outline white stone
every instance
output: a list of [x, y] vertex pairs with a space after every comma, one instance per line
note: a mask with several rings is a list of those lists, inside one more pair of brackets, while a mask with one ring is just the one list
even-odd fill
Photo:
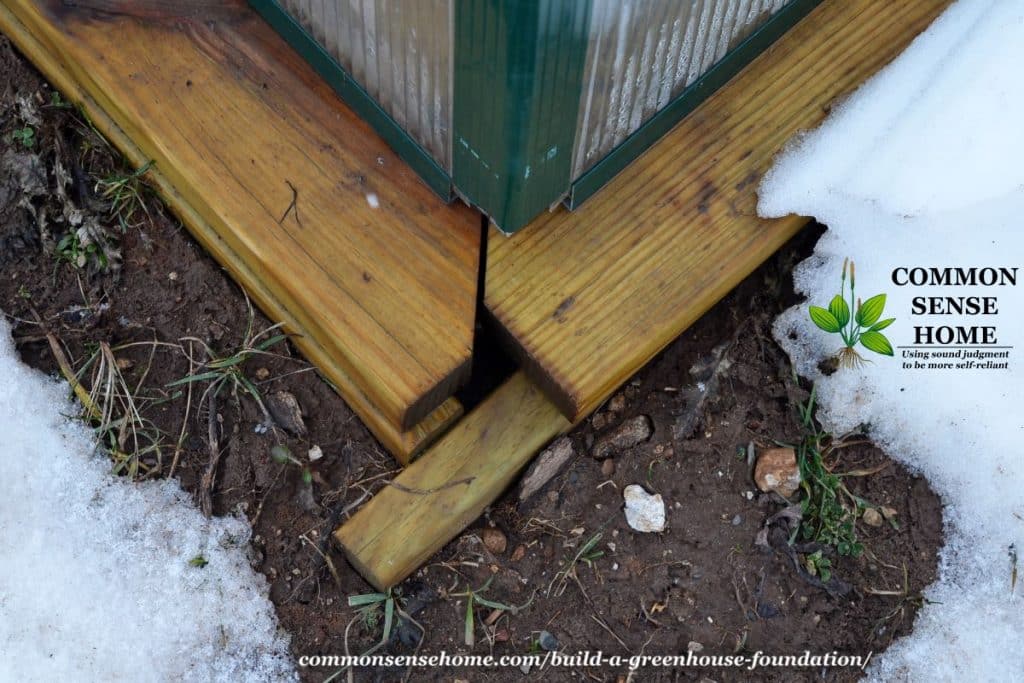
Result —
[[631, 528], [640, 532], [660, 532], [664, 531], [666, 524], [665, 504], [660, 494], [649, 494], [641, 485], [633, 484], [626, 487], [623, 492], [626, 520]]

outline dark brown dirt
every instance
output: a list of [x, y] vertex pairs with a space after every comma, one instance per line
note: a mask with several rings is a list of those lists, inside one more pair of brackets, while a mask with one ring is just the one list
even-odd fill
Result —
[[[857, 526], [868, 551], [858, 559], [832, 557], [835, 575], [854, 587], [845, 598], [835, 598], [801, 578], [785, 555], [756, 547], [756, 533], [781, 504], [756, 490], [743, 452], [749, 442], [764, 447], [801, 438], [794, 405], [808, 396], [770, 335], [770, 321], [794, 299], [789, 287], [791, 266], [807, 254], [816, 236], [811, 230], [781, 251], [627, 384], [612, 409], [604, 408], [570, 435], [577, 455], [538, 495], [520, 505], [513, 490], [399, 589], [403, 605], [426, 630], [419, 652], [522, 654], [547, 630], [565, 653], [600, 650], [607, 654], [677, 654], [700, 642], [704, 653], [878, 652], [912, 628], [916, 594], [935, 578], [942, 527], [940, 502], [927, 485], [866, 443], [840, 450], [842, 470], [886, 468], [850, 482], [855, 493], [897, 510], [901, 528]], [[55, 334], [74, 368], [82, 368], [101, 341], [111, 344], [130, 384], [143, 381], [139, 396], [166, 399], [160, 404], [145, 402], [146, 415], [165, 437], [163, 452], [142, 459], [151, 476], [168, 476], [180, 431], [185, 430], [176, 475], [187, 490], [197, 494], [209, 459], [209, 404], [199, 402], [205, 384], [195, 383], [190, 407], [186, 385], [166, 386], [194, 371], [184, 350], [203, 360], [200, 340], [225, 357], [240, 347], [250, 320], [245, 296], [151, 195], [123, 234], [94, 188], [98, 178], [129, 170], [72, 110], [55, 105], [47, 83], [0, 37], [0, 299], [26, 362], [49, 373], [58, 371], [44, 332]], [[215, 426], [223, 451], [212, 493], [215, 515], [243, 511], [254, 523], [254, 543], [283, 627], [291, 633], [294, 654], [344, 654], [347, 625], [349, 652], [363, 653], [380, 635], [347, 606], [346, 597], [372, 591], [328, 543], [330, 531], [394, 474], [394, 463], [325, 382], [284, 343], [240, 366], [264, 396], [283, 390], [295, 395], [306, 419], [307, 435], [281, 437], [300, 460], [316, 444], [325, 456], [312, 465], [312, 485], [304, 485], [299, 467], [275, 463], [269, 453], [276, 440], [252, 397], [223, 393], [215, 405]], [[102, 225], [122, 254], [117, 272], [97, 273], [58, 260], [57, 244], [68, 231], [67, 202]], [[630, 531], [622, 514], [622, 489], [634, 482], [662, 495], [668, 506], [668, 530], [660, 535]], [[625, 420], [647, 415], [655, 428], [650, 440], [614, 454], [611, 475], [589, 455], [593, 442]], [[463, 643], [466, 599], [453, 595], [489, 582], [485, 598], [509, 604], [532, 603], [516, 615], [481, 609], [472, 650]], [[693, 414], [693, 366], [705, 364], [717, 347], [729, 363], [699, 411]], [[411, 680], [517, 680], [523, 675], [515, 670], [412, 671]], [[854, 680], [857, 670], [758, 672], [756, 680]], [[579, 667], [533, 674], [531, 678], [624, 680], [625, 670]], [[603, 556], [577, 567], [574, 580], [555, 580], [584, 542], [598, 532]], [[735, 672], [646, 670], [640, 680], [734, 680]], [[386, 650], [412, 653], [418, 630], [401, 622]], [[31, 147], [11, 135], [27, 124], [21, 98], [40, 117]], [[484, 527], [497, 527], [507, 538], [507, 549], [495, 556], [479, 540]], [[44, 173], [45, 192], [24, 196], [24, 168]], [[398, 669], [357, 673], [358, 680], [396, 680], [406, 673]], [[906, 566], [910, 599], [870, 594], [869, 589], [901, 590]], [[693, 434], [676, 439], [673, 426], [695, 417]], [[305, 680], [322, 680], [332, 669], [303, 670]], [[251, 322], [257, 332], [272, 325], [257, 312]], [[335, 582], [320, 552], [331, 556], [341, 584]]]

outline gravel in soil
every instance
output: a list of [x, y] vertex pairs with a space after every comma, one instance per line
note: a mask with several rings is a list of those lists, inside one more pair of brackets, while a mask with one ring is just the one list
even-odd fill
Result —
[[[413, 653], [423, 629], [419, 652], [519, 654], [543, 648], [625, 654], [733, 653], [878, 652], [911, 629], [921, 590], [935, 578], [942, 528], [941, 503], [926, 483], [865, 442], [841, 450], [842, 469], [875, 472], [847, 480], [853, 493], [895, 510], [899, 525], [856, 525], [867, 551], [858, 558], [831, 556], [833, 574], [853, 587], [844, 597], [833, 596], [798, 571], [789, 556], [754, 543], [766, 520], [786, 506], [754, 486], [746, 449], [801, 439], [796, 405], [809, 395], [770, 336], [770, 321], [793, 300], [789, 272], [809, 251], [820, 230], [811, 230], [788, 245], [633, 378], [603, 407], [569, 436], [573, 454], [549, 482], [522, 502], [515, 487], [394, 593], [411, 620], [399, 619], [385, 651]], [[201, 501], [206, 490], [215, 515], [245, 513], [254, 524], [254, 563], [270, 582], [270, 594], [296, 654], [344, 654], [367, 651], [380, 637], [381, 620], [374, 608], [359, 614], [346, 598], [373, 591], [329, 544], [330, 532], [397, 472], [397, 467], [326, 382], [283, 341], [237, 365], [239, 375], [255, 387], [263, 407], [242, 383], [230, 382], [211, 404], [207, 380], [172, 384], [203, 369], [210, 357], [229, 358], [272, 322], [251, 311], [245, 296], [140, 182], [141, 204], [125, 219], [103, 190], [133, 173], [73, 109], [66, 106], [5, 39], [0, 40], [0, 264], [0, 306], [10, 318], [23, 360], [51, 374], [59, 371], [45, 333], [53, 333], [72, 367], [81, 369], [106, 342], [161, 446], [138, 459], [139, 476], [168, 476], [173, 462], [183, 486]], [[662, 533], [634, 533], [622, 513], [622, 491], [631, 483], [663, 496], [667, 527]], [[411, 680], [518, 681], [523, 672], [512, 670], [412, 671]], [[526, 608], [514, 613], [477, 604], [473, 649], [464, 644], [467, 590], [484, 587], [483, 599]], [[531, 674], [536, 678], [622, 681], [625, 671], [579, 667]], [[855, 680], [857, 670], [758, 672], [759, 680]], [[643, 680], [734, 680], [730, 671], [645, 671]], [[407, 673], [399, 669], [357, 672], [356, 680], [397, 680]], [[219, 455], [213, 478], [205, 480], [213, 440]], [[333, 669], [306, 669], [304, 680], [323, 680]], [[271, 453], [277, 444], [285, 447], [290, 458]]]

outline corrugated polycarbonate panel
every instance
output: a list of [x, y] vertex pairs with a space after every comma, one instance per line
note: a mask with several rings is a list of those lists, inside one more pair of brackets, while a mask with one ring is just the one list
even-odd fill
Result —
[[450, 174], [451, 170], [452, 56], [452, 0], [281, 0], [281, 5], [367, 92], [380, 106]]
[[728, 51], [785, 5], [790, 0], [592, 0], [591, 29], [579, 110], [573, 162], [573, 178], [577, 178], [599, 161], [721, 59]]

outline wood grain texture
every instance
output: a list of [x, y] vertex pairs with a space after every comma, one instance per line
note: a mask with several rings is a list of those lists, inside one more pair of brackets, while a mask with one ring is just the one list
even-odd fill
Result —
[[485, 507], [493, 502], [544, 444], [572, 426], [544, 394], [521, 373], [517, 373], [457, 424], [389, 485], [377, 492], [371, 500], [335, 532], [335, 539], [344, 549], [351, 563], [370, 583], [382, 590], [399, 583], [479, 516]]
[[[311, 337], [380, 416], [400, 431], [408, 430], [443, 403], [468, 375], [474, 321], [479, 239], [479, 215], [462, 205], [445, 205], [357, 118], [289, 47], [242, 2], [219, 3], [200, 13], [194, 3], [104, 1], [70, 5], [54, 1], [2, 0], [45, 51], [143, 153], [250, 273], [256, 276], [304, 335]], [[297, 195], [295, 210], [285, 212]]]
[[895, 57], [949, 4], [946, 0], [827, 0], [578, 210], [549, 212], [510, 238], [493, 233], [488, 241], [485, 305], [502, 326], [526, 370], [573, 421], [597, 408], [609, 395], [807, 223], [797, 215], [769, 222], [756, 216], [756, 188], [774, 157], [794, 134], [821, 122], [831, 105]]
[[[172, 210], [198, 240], [243, 286], [269, 318], [285, 323], [286, 330], [296, 335], [293, 339], [296, 346], [337, 388], [346, 401], [387, 449], [405, 465], [463, 413], [457, 400], [449, 399], [413, 428], [403, 431], [382, 415], [371, 401], [314, 337], [303, 333], [303, 328], [245, 261], [240, 258], [202, 215], [197, 212], [158, 167], [148, 173], [147, 178]], [[140, 166], [151, 159], [106, 112], [72, 75], [58, 56], [41, 44], [5, 4], [0, 3], [0, 28], [68, 100], [79, 105], [97, 129], [122, 152], [133, 165]]]

